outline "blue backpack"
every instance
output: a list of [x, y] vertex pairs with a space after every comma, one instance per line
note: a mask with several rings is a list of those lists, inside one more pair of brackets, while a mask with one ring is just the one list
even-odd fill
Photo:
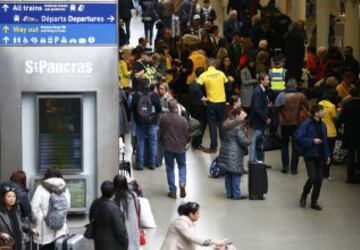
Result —
[[219, 178], [225, 175], [224, 170], [220, 168], [218, 164], [217, 163], [218, 157], [216, 157], [212, 162], [209, 170], [210, 176], [213, 178]]

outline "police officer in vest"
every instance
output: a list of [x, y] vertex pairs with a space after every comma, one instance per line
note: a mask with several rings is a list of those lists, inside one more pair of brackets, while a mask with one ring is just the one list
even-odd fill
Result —
[[278, 54], [280, 55], [276, 55], [273, 59], [273, 67], [269, 70], [270, 86], [270, 99], [273, 103], [279, 93], [285, 90], [286, 78], [286, 70], [284, 66], [285, 59], [282, 54]]

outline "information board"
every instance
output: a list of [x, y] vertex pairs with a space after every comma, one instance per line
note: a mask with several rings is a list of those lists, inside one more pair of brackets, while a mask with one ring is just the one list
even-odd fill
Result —
[[115, 3], [77, 3], [71, 2], [57, 3], [16, 3], [0, 2], [0, 46], [81, 46], [104, 45], [116, 45], [117, 41], [116, 10], [117, 8]]

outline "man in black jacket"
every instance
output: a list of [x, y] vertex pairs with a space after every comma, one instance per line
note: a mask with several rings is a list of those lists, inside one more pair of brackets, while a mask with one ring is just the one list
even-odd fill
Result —
[[132, 16], [131, 10], [135, 8], [134, 7], [133, 0], [121, 0], [119, 1], [118, 2], [118, 11], [119, 19], [123, 20], [125, 22], [126, 30], [126, 39], [125, 44], [129, 44], [130, 38], [130, 24]]
[[124, 250], [128, 249], [128, 236], [125, 224], [125, 219], [124, 215], [121, 211], [119, 205], [117, 204], [111, 199], [114, 193], [113, 183], [110, 181], [104, 181], [101, 186], [102, 197], [97, 199], [93, 202], [91, 206], [89, 215], [89, 219], [92, 224], [94, 232], [94, 240], [95, 250], [100, 250], [104, 249], [111, 250]]
[[344, 148], [349, 150], [348, 156], [347, 171], [347, 183], [360, 183], [360, 173], [359, 175], [360, 167], [360, 159], [359, 161], [360, 153], [360, 129], [359, 131], [360, 123], [360, 105], [359, 90], [355, 88], [351, 91], [351, 99], [345, 103], [338, 119], [337, 124], [339, 126], [344, 123], [344, 129], [343, 144]]
[[252, 97], [251, 107], [250, 126], [252, 129], [252, 138], [250, 148], [250, 161], [253, 162], [260, 161], [264, 161], [264, 153], [256, 149], [256, 145], [258, 140], [263, 136], [266, 127], [271, 121], [269, 117], [268, 118], [269, 113], [267, 89], [269, 84], [269, 78], [268, 74], [264, 73], [260, 73], [259, 78], [258, 76], [259, 84], [255, 88]]

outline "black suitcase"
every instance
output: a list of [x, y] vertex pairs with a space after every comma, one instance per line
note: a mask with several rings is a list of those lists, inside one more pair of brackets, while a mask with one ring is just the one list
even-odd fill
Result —
[[263, 200], [264, 196], [263, 195], [268, 192], [268, 182], [266, 166], [262, 163], [249, 163], [249, 177], [248, 183], [249, 195], [249, 199], [254, 200]]
[[122, 156], [122, 160], [119, 164], [119, 174], [124, 175], [130, 177], [131, 177], [131, 163], [129, 161], [125, 161], [125, 153], [123, 153]]

